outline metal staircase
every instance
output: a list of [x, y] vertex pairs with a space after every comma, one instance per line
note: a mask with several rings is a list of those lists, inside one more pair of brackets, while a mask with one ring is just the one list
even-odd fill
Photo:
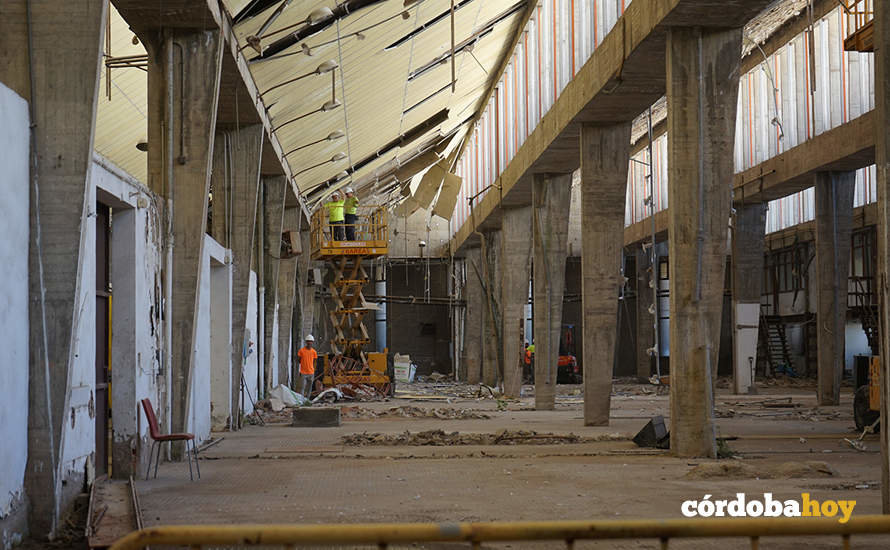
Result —
[[873, 303], [874, 294], [871, 288], [873, 278], [855, 277], [849, 278], [854, 284], [855, 292], [850, 293], [854, 299], [853, 311], [860, 321], [873, 355], [878, 355], [880, 343], [879, 338], [879, 313], [877, 304]]
[[781, 317], [777, 315], [765, 315], [761, 313], [759, 326], [760, 328], [761, 356], [765, 361], [770, 371], [766, 374], [775, 374], [776, 372], [792, 366], [791, 355], [784, 324]]

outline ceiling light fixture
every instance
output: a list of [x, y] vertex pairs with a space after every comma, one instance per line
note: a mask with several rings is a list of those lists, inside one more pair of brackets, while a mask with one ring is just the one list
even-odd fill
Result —
[[328, 60], [318, 65], [314, 71], [307, 73], [285, 81], [270, 88], [260, 94], [260, 99], [268, 93], [276, 89], [286, 85], [300, 80], [309, 76], [324, 74], [333, 71], [339, 67], [338, 63], [333, 60]]
[[345, 136], [344, 132], [338, 130], [333, 132], [332, 132], [326, 137], [303, 145], [295, 148], [291, 150], [284, 154], [285, 157], [293, 153], [316, 144], [321, 143], [325, 141], [334, 141], [342, 138]]
[[330, 100], [326, 102], [319, 108], [289, 120], [274, 128], [273, 131], [276, 132], [285, 126], [319, 112], [328, 112], [338, 108], [342, 104], [337, 100]]
[[348, 156], [343, 152], [339, 152], [334, 155], [328, 160], [322, 162], [308, 167], [293, 175], [296, 176], [318, 167], [322, 166], [329, 163], [335, 163], [340, 161], [346, 158]]

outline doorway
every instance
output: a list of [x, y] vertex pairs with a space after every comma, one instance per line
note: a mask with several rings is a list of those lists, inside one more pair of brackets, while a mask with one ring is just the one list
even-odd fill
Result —
[[110, 281], [109, 246], [110, 238], [111, 208], [98, 202], [96, 208], [96, 297], [95, 384], [95, 444], [96, 454], [95, 463], [97, 476], [108, 474], [110, 470], [109, 456], [110, 440], [110, 372], [112, 292]]

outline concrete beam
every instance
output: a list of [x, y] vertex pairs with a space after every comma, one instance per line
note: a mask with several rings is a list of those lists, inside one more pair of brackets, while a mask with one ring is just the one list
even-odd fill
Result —
[[671, 400], [671, 450], [679, 456], [716, 456], [713, 414], [713, 384], [720, 344], [727, 234], [731, 205], [729, 183], [733, 174], [733, 154], [741, 41], [741, 29], [717, 30], [676, 27], [669, 31], [667, 42], [668, 155], [670, 220], [669, 229], [670, 286]]
[[232, 377], [233, 429], [240, 427], [240, 391], [244, 360], [243, 353], [248, 333], [246, 318], [254, 244], [254, 234], [258, 197], [259, 173], [262, 151], [263, 131], [261, 126], [255, 125], [226, 133], [225, 145], [232, 168], [229, 172], [228, 185], [230, 200], [230, 234], [229, 248], [232, 252], [233, 269], [232, 278]]
[[483, 287], [483, 298], [485, 302], [483, 309], [483, 338], [482, 383], [492, 387], [503, 381], [502, 336], [502, 320], [503, 316], [500, 275], [502, 264], [501, 252], [502, 231], [496, 230], [484, 233], [481, 242], [481, 264], [478, 272], [474, 269], [474, 274], [481, 279]]
[[565, 282], [569, 215], [571, 200], [572, 174], [536, 174], [533, 186], [534, 288], [535, 392], [535, 410], [554, 410], [555, 401]]
[[171, 406], [170, 431], [187, 432], [191, 393], [191, 378], [193, 370], [198, 297], [201, 267], [204, 255], [204, 236], [207, 226], [208, 200], [223, 47], [220, 31], [183, 31], [165, 31], [163, 40], [149, 47], [152, 53], [149, 68], [149, 159], [151, 188], [168, 200], [168, 216], [172, 216], [172, 274], [172, 295], [166, 298], [172, 301], [171, 360]]
[[[874, 124], [877, 203], [879, 224], [877, 229], [878, 245], [878, 256], [877, 275], [880, 306], [880, 327], [890, 327], [890, 246], [890, 179], [890, 137], [887, 132], [890, 127], [890, 5], [886, 2], [876, 2], [874, 17], [875, 52], [874, 56], [875, 68], [874, 72], [875, 94]], [[890, 361], [884, 359], [881, 363], [881, 425], [885, 427], [881, 432], [881, 453], [882, 509], [884, 514], [890, 514], [890, 434], [890, 385]], [[890, 330], [880, 330], [882, 358], [890, 358]]]
[[273, 370], [277, 370], [277, 366], [272, 360], [271, 349], [278, 344], [273, 339], [273, 330], [276, 312], [279, 304], [278, 293], [281, 241], [286, 191], [288, 182], [284, 176], [263, 178], [261, 191], [262, 199], [264, 232], [262, 258], [263, 264], [263, 274], [264, 300], [262, 306], [264, 310], [264, 363], [263, 367], [266, 393], [273, 387]]
[[819, 404], [824, 406], [840, 404], [840, 388], [845, 358], [845, 335], [853, 208], [856, 172], [827, 172], [818, 174], [815, 179], [816, 262], [818, 383], [817, 396]]
[[622, 239], [625, 211], [631, 125], [630, 121], [611, 125], [583, 124], [580, 133], [582, 256], [582, 325], [584, 345], [583, 372], [585, 394], [584, 403], [584, 425], [608, 425], [618, 319], [618, 293], [621, 285]]
[[752, 393], [755, 388], [754, 374], [756, 365], [765, 246], [765, 223], [766, 203], [756, 203], [737, 206], [733, 220], [731, 273], [732, 279], [733, 352], [733, 391], [738, 394]]
[[467, 250], [465, 258], [466, 266], [466, 284], [464, 292], [466, 303], [466, 312], [464, 332], [464, 354], [468, 384], [479, 384], [482, 378], [483, 344], [485, 340], [483, 320], [487, 306], [486, 300], [481, 280], [477, 275], [477, 270], [482, 271], [480, 248], [476, 247]]
[[532, 251], [532, 206], [504, 210], [501, 236], [500, 265], [501, 297], [502, 371], [505, 397], [519, 398], [522, 382], [522, 368], [524, 364], [524, 339], [525, 307], [528, 302]]
[[[301, 348], [302, 344], [298, 339], [292, 342], [291, 338], [294, 315], [294, 307], [296, 299], [297, 269], [298, 257], [280, 260], [277, 288], [279, 305], [278, 315], [279, 323], [277, 360], [278, 358], [278, 381], [282, 384], [292, 384], [289, 370], [291, 345]], [[282, 231], [299, 231], [300, 217], [300, 211], [296, 208], [286, 208], [284, 212]], [[311, 251], [303, 249], [303, 254], [309, 255]]]
[[[58, 525], [64, 502], [62, 485], [72, 474], [61, 470], [64, 427], [68, 418], [73, 355], [82, 281], [83, 222], [96, 206], [87, 203], [97, 99], [99, 64], [107, 4], [106, 0], [72, 0], [62, 9], [54, 2], [5, 1], [0, 13], [0, 80], [30, 102], [32, 130], [30, 207], [29, 288], [29, 403], [27, 412], [28, 438], [28, 459], [24, 485], [30, 503], [29, 522], [32, 537], [51, 535]], [[59, 47], [59, 38], [63, 33], [65, 46]]]

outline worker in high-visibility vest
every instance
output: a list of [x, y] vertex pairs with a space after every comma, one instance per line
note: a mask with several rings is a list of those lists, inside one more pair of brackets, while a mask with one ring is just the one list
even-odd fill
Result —
[[352, 241], [355, 240], [357, 219], [358, 198], [354, 196], [354, 191], [351, 187], [347, 187], [345, 190], [346, 197], [344, 201], [345, 223], [345, 228], [346, 240]]
[[331, 229], [333, 241], [341, 241], [345, 239], [344, 225], [345, 221], [344, 210], [344, 200], [341, 198], [340, 193], [335, 191], [331, 196], [331, 200], [323, 205], [328, 210], [329, 222]]

